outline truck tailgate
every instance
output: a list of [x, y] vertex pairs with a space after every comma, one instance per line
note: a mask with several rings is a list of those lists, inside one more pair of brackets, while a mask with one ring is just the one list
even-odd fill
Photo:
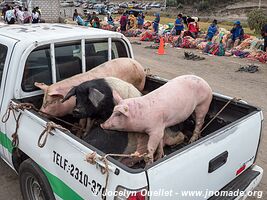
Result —
[[[262, 117], [262, 113], [259, 111], [255, 111], [247, 117], [244, 117], [236, 122], [228, 125], [222, 129], [215, 132], [180, 150], [165, 157], [163, 161], [157, 161], [152, 166], [147, 169], [147, 174], [149, 185], [149, 190], [152, 192], [151, 199], [161, 199], [165, 198], [172, 199], [206, 199], [214, 194], [211, 193], [218, 191], [234, 179], [247, 168], [253, 164], [256, 155], [260, 137]], [[160, 193], [160, 195], [153, 195], [154, 191]]]

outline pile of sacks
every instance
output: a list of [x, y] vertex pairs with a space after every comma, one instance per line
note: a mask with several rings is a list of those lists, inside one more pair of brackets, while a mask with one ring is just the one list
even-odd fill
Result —
[[229, 51], [226, 51], [226, 47], [227, 41], [230, 37], [230, 32], [225, 29], [220, 28], [219, 33], [213, 37], [212, 41], [205, 40], [205, 35], [201, 35], [195, 39], [189, 36], [181, 37], [183, 36], [174, 36], [170, 34], [164, 34], [163, 36], [165, 43], [170, 43], [173, 47], [188, 48], [196, 48], [201, 50], [205, 53], [220, 56], [234, 56], [242, 58], [247, 58], [255, 60], [259, 60], [260, 62], [267, 63], [267, 53], [261, 50], [263, 45], [263, 39], [256, 38], [255, 36], [251, 36], [247, 34], [244, 35], [244, 39], [239, 46], [233, 48]]
[[261, 49], [263, 45], [263, 40], [261, 39], [259, 39], [253, 36], [250, 36], [250, 37], [246, 39], [238, 46], [230, 51], [231, 54], [237, 56], [241, 58], [247, 57], [247, 58], [255, 60], [259, 60], [260, 62], [265, 63], [267, 62], [267, 53], [262, 51]]

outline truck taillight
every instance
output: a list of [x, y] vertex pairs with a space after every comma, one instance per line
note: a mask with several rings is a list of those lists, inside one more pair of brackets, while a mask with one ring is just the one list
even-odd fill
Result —
[[143, 192], [136, 192], [136, 193], [131, 195], [126, 199], [129, 200], [146, 200], [146, 197], [141, 193]]
[[246, 168], [246, 164], [243, 165], [243, 166], [239, 168], [236, 172], [236, 175], [238, 175], [242, 173]]
[[148, 191], [147, 187], [146, 187], [136, 190], [127, 189], [121, 186], [118, 186], [116, 190], [116, 197], [115, 195], [114, 200], [148, 200], [148, 194], [147, 196]]

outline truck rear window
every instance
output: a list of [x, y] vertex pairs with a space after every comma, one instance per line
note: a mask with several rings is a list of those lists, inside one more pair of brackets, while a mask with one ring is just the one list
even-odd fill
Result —
[[31, 53], [27, 59], [25, 66], [23, 78], [21, 86], [24, 91], [29, 92], [37, 90], [38, 89], [34, 86], [34, 82], [39, 82], [44, 83], [48, 85], [52, 84], [51, 62], [50, 53], [50, 49], [49, 45], [44, 47], [38, 48], [31, 52]]
[[0, 88], [1, 86], [2, 78], [4, 67], [7, 54], [7, 47], [1, 44], [0, 45]]
[[[86, 67], [86, 71], [87, 71], [107, 61], [108, 61], [108, 42], [107, 40], [105, 41], [86, 41], [85, 46]], [[125, 49], [125, 45], [120, 41], [114, 41], [112, 42], [111, 51], [111, 59], [113, 59], [121, 57], [128, 57], [127, 50]]]
[[55, 55], [56, 73], [57, 81], [60, 81], [77, 74], [82, 73], [82, 56], [81, 43], [82, 42], [78, 41], [70, 44], [59, 44], [55, 45]]
[[[21, 86], [23, 91], [28, 92], [32, 92], [38, 90], [34, 85], [35, 82], [40, 82], [49, 85], [53, 84], [52, 77], [52, 72], [51, 55], [50, 45], [44, 45], [46, 46], [39, 47], [31, 52], [26, 61], [23, 78]], [[55, 44], [54, 50], [55, 54], [55, 60], [56, 80], [57, 82], [65, 79], [80, 73], [82, 73], [82, 55], [81, 40], [74, 41]], [[108, 61], [108, 40], [101, 40], [85, 41], [85, 50], [86, 72], [97, 66], [107, 61]], [[123, 42], [115, 39], [116, 40], [112, 40], [111, 49], [111, 59], [122, 57], [129, 57], [128, 52]]]

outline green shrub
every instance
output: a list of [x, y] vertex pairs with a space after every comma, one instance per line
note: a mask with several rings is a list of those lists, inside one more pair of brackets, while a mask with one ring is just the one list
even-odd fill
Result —
[[248, 20], [248, 25], [250, 29], [255, 31], [256, 34], [259, 34], [263, 25], [267, 23], [267, 17], [265, 13], [264, 15], [264, 11], [260, 9], [256, 9], [252, 10], [247, 16], [248, 18], [247, 22]]

